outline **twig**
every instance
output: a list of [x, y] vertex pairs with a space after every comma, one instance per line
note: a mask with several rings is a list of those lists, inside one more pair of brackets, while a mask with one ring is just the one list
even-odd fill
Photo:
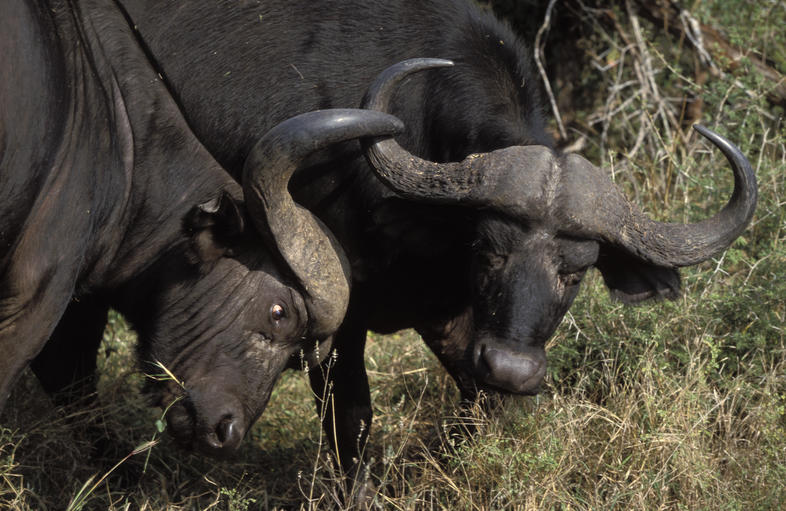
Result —
[[535, 40], [534, 58], [548, 96], [558, 127], [562, 139], [567, 139], [567, 134], [547, 75], [541, 60], [541, 55], [544, 49], [540, 46], [543, 35], [548, 28], [550, 23], [551, 15], [552, 10], [557, 0], [550, 0], [549, 4], [547, 8], [543, 23], [537, 32]]
[[[772, 104], [786, 104], [786, 77], [776, 69], [768, 64], [765, 59], [756, 55], [751, 49], [739, 48], [733, 45], [718, 29], [704, 24], [698, 20], [688, 11], [684, 9], [675, 0], [670, 0], [663, 9], [659, 3], [659, 8], [653, 8], [657, 4], [650, 2], [636, 2], [641, 8], [641, 12], [650, 19], [665, 24], [670, 32], [684, 35], [691, 43], [699, 55], [702, 62], [708, 65], [713, 74], [723, 74], [734, 70], [743, 58], [747, 59], [753, 69], [766, 80], [766, 97]], [[721, 55], [722, 59], [712, 58]]]
[[671, 126], [679, 126], [671, 111], [667, 108], [666, 103], [662, 97], [655, 81], [655, 72], [652, 66], [652, 58], [643, 37], [638, 19], [634, 13], [631, 5], [630, 0], [626, 0], [625, 5], [632, 26], [638, 49], [640, 54], [642, 66], [642, 82], [648, 86], [643, 90], [649, 90], [656, 105], [658, 113], [664, 120], [663, 125], [668, 143], [668, 147], [673, 147], [674, 139]]
[[698, 53], [701, 61], [713, 69], [718, 70], [711, 56], [705, 47], [700, 22], [685, 9], [680, 9], [679, 18], [686, 36]]

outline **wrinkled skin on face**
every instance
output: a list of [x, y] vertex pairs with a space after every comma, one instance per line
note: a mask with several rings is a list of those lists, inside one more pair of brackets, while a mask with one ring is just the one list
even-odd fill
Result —
[[578, 293], [581, 281], [588, 268], [597, 262], [600, 244], [591, 240], [570, 239], [543, 225], [523, 225], [495, 215], [488, 215], [478, 221], [470, 266], [471, 306], [443, 324], [421, 329], [421, 333], [457, 382], [464, 399], [473, 399], [479, 390], [512, 392], [522, 394], [534, 394], [539, 391], [546, 369], [545, 343], [556, 329]]
[[478, 277], [475, 283], [475, 339], [472, 348], [472, 365], [477, 379], [495, 388], [523, 394], [536, 393], [545, 374], [546, 366], [545, 343], [556, 329], [578, 293], [580, 283], [586, 271], [597, 259], [599, 247], [597, 242], [564, 238], [542, 226], [522, 227], [496, 218], [481, 222], [480, 243], [475, 256]]
[[[266, 405], [278, 376], [295, 353], [314, 347], [306, 347], [304, 339], [306, 314], [302, 298], [289, 287], [283, 285], [271, 276], [270, 261], [244, 261], [225, 256], [215, 262], [201, 280], [184, 283], [188, 292], [178, 286], [162, 297], [163, 310], [151, 335], [151, 343], [142, 359], [159, 361], [176, 376], [182, 385], [171, 381], [166, 384], [160, 405], [166, 408], [177, 397], [183, 397], [169, 411], [167, 418], [175, 436], [185, 442], [197, 440], [202, 448], [219, 450], [236, 447], [251, 424], [259, 417]], [[187, 345], [177, 345], [175, 339], [189, 339]], [[266, 290], [257, 294], [242, 290]]]
[[[330, 339], [344, 317], [349, 297], [349, 268], [342, 250], [329, 231], [304, 208], [297, 205], [288, 194], [287, 185], [300, 160], [316, 150], [362, 136], [385, 136], [402, 130], [400, 121], [389, 115], [355, 109], [340, 109], [306, 113], [281, 123], [264, 134], [247, 158], [243, 182], [243, 203], [228, 193], [190, 209], [182, 224], [188, 247], [178, 246], [161, 259], [132, 296], [155, 296], [146, 303], [126, 303], [121, 312], [131, 316], [141, 335], [141, 356], [151, 374], [165, 373], [170, 381], [157, 390], [174, 434], [183, 443], [215, 455], [227, 454], [238, 446], [249, 427], [263, 411], [280, 372], [287, 367], [319, 364], [330, 348], [329, 343], [315, 350], [317, 340]], [[274, 250], [263, 250], [262, 240], [275, 240]]]
[[259, 235], [241, 231], [248, 224], [239, 215], [240, 207], [223, 207], [212, 213], [197, 209], [187, 221], [186, 229], [191, 233], [191, 247], [168, 255], [151, 272], [152, 300], [130, 307], [129, 317], [142, 319], [135, 325], [140, 334], [140, 359], [145, 373], [160, 380], [148, 386], [156, 402], [165, 409], [170, 432], [184, 445], [212, 455], [226, 455], [238, 446], [248, 429], [264, 410], [278, 376], [295, 359], [300, 360], [304, 353], [314, 351], [314, 342], [306, 343], [308, 316], [303, 298], [271, 256], [259, 250]]

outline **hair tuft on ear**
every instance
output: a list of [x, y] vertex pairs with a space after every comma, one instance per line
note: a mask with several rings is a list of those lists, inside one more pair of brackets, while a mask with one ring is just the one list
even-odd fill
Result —
[[234, 240], [244, 232], [246, 222], [240, 205], [236, 199], [226, 191], [222, 191], [220, 195], [193, 207], [184, 220], [184, 229], [192, 237], [192, 245], [197, 260], [204, 262], [209, 262], [233, 253], [231, 246]]

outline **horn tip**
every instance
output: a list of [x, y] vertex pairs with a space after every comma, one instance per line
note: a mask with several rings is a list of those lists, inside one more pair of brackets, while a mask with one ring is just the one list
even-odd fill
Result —
[[709, 134], [714, 134], [714, 132], [703, 125], [698, 123], [692, 125], [693, 129], [702, 135], [706, 138], [709, 138]]
[[407, 74], [418, 71], [443, 67], [451, 67], [455, 65], [454, 60], [439, 58], [434, 58], [420, 57], [405, 60], [391, 66], [386, 70], [394, 73], [400, 73]]

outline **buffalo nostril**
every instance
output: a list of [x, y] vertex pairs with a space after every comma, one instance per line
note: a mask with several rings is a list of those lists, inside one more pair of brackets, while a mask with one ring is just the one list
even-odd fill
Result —
[[527, 378], [537, 371], [537, 364], [533, 360], [526, 356], [516, 353], [509, 353], [494, 349], [490, 349], [483, 352], [484, 361], [494, 374], [512, 384], [522, 378]]
[[229, 441], [231, 441], [234, 435], [235, 429], [234, 420], [230, 417], [224, 417], [218, 424], [216, 428], [216, 435], [218, 439], [221, 444], [225, 444]]
[[516, 393], [530, 393], [536, 390], [545, 373], [545, 359], [537, 351], [529, 350], [513, 350], [488, 346], [483, 344], [478, 351], [476, 362], [476, 369], [480, 378], [487, 383], [501, 389]]
[[236, 418], [229, 416], [224, 416], [217, 424], [214, 429], [207, 437], [207, 444], [215, 450], [230, 451], [236, 448], [242, 440], [243, 436], [243, 431]]
[[482, 374], [490, 374], [494, 371], [487, 359], [487, 348], [485, 344], [480, 344], [476, 351], [475, 360], [476, 369]]

